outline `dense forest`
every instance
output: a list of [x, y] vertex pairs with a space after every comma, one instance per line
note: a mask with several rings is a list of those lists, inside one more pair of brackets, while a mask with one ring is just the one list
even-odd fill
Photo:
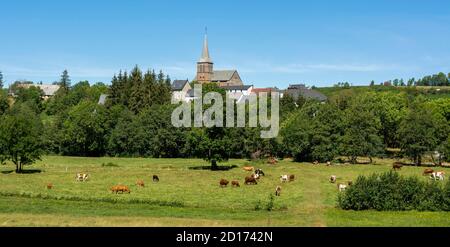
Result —
[[[43, 100], [43, 92], [37, 87], [15, 89], [15, 98], [8, 97], [7, 90], [2, 90], [0, 94], [0, 162], [11, 161], [20, 169], [24, 165], [32, 163], [43, 154], [53, 154], [75, 156], [169, 157], [198, 158], [224, 160], [229, 158], [290, 157], [297, 161], [327, 161], [344, 159], [352, 163], [360, 162], [360, 158], [386, 157], [392, 149], [399, 150], [397, 155], [406, 157], [416, 164], [420, 164], [424, 155], [432, 151], [439, 151], [447, 161], [450, 157], [450, 92], [441, 91], [439, 97], [411, 86], [411, 90], [401, 90], [391, 87], [374, 85], [370, 87], [342, 87], [340, 83], [330, 94], [326, 103], [317, 102], [300, 98], [296, 101], [287, 95], [282, 98], [280, 104], [280, 135], [273, 139], [260, 139], [260, 128], [174, 128], [171, 123], [171, 112], [178, 106], [171, 103], [170, 78], [162, 72], [156, 73], [151, 70], [144, 72], [137, 67], [128, 72], [120, 72], [112, 78], [110, 87], [100, 82], [92, 85], [84, 80], [73, 85], [66, 70], [58, 83], [61, 87], [51, 99]], [[449, 85], [448, 77], [439, 75], [426, 77], [410, 85]], [[108, 94], [106, 104], [97, 103], [101, 94]], [[205, 89], [222, 92], [218, 86], [210, 84]]]

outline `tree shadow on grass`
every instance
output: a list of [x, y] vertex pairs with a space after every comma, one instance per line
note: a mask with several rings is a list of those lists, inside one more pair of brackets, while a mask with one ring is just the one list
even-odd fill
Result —
[[[39, 169], [30, 169], [28, 170], [23, 170], [19, 173], [17, 174], [31, 174], [40, 173], [43, 171]], [[13, 173], [16, 171], [14, 170], [9, 170], [7, 171], [1, 171], [2, 174], [8, 174]]]
[[213, 168], [213, 166], [201, 166], [189, 167], [190, 170], [204, 170], [221, 171], [226, 171], [239, 167], [236, 165], [233, 165], [229, 166], [217, 166]]

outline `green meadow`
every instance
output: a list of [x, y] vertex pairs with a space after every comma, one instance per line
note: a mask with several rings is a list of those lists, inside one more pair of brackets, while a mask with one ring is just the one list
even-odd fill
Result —
[[[284, 160], [275, 165], [241, 160], [230, 160], [219, 165], [235, 165], [239, 167], [226, 171], [193, 170], [188, 168], [209, 165], [206, 161], [198, 159], [96, 158], [45, 156], [42, 160], [27, 168], [28, 174], [17, 174], [13, 172], [15, 166], [8, 164], [0, 167], [0, 226], [319, 226], [450, 226], [450, 212], [421, 212], [413, 211], [391, 212], [363, 211], [347, 211], [336, 208], [337, 190], [336, 185], [329, 182], [330, 175], [336, 175], [339, 183], [357, 179], [357, 175], [366, 175], [388, 171], [392, 166], [392, 159], [377, 159], [373, 165], [313, 165], [309, 163], [296, 163], [289, 160]], [[245, 164], [264, 169], [266, 175], [260, 179], [258, 185], [244, 185], [244, 177], [252, 174], [241, 169]], [[423, 167], [404, 167], [399, 171], [402, 175], [417, 176], [424, 180], [429, 178], [422, 176]], [[219, 188], [219, 181], [223, 178], [229, 180], [238, 180], [242, 185], [238, 188]], [[111, 187], [119, 184], [128, 185], [131, 190], [131, 194], [114, 194], [110, 191]], [[279, 176], [283, 174], [294, 174], [297, 180], [287, 183], [280, 183]], [[75, 177], [76, 173], [89, 173], [90, 179], [85, 182], [76, 182]], [[281, 196], [270, 199], [277, 185], [283, 186]], [[158, 175], [161, 180], [157, 183], [152, 182], [152, 175]], [[136, 186], [136, 180], [144, 180], [145, 187]], [[53, 189], [46, 189], [49, 183], [53, 184]], [[448, 175], [450, 169], [442, 168]]]

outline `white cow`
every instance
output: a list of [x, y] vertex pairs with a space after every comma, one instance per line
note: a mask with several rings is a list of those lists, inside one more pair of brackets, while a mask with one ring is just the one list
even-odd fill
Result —
[[343, 184], [338, 184], [338, 188], [340, 192], [341, 192], [347, 189], [347, 185]]
[[79, 173], [77, 174], [76, 175], [76, 181], [80, 181], [82, 182], [87, 181], [89, 177], [88, 174], [83, 173]]
[[284, 182], [288, 182], [288, 178], [289, 180], [288, 175], [281, 175], [280, 177], [280, 181], [284, 183]]
[[444, 180], [444, 177], [445, 173], [441, 171], [439, 172], [434, 172], [431, 174], [431, 178], [435, 180]]

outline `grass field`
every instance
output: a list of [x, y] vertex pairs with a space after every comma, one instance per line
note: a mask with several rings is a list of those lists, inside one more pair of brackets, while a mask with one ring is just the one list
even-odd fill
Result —
[[[249, 164], [263, 169], [266, 174], [256, 186], [244, 186], [243, 179], [248, 173], [239, 168], [225, 171], [190, 170], [189, 167], [207, 165], [206, 161], [193, 159], [87, 158], [48, 156], [35, 165], [25, 168], [42, 171], [38, 173], [15, 174], [13, 165], [0, 166], [1, 189], [0, 194], [0, 226], [450, 226], [450, 212], [409, 212], [345, 211], [336, 208], [336, 199], [338, 192], [335, 185], [328, 182], [329, 175], [337, 175], [339, 181], [344, 182], [355, 179], [358, 175], [384, 172], [391, 168], [392, 160], [376, 160], [376, 165], [338, 165], [329, 167], [322, 164], [316, 166], [284, 160], [273, 166], [262, 163], [253, 163], [243, 160], [232, 160], [222, 165], [239, 165]], [[295, 174], [297, 179], [293, 182], [280, 185], [283, 189], [281, 197], [275, 198], [274, 209], [270, 212], [264, 209], [269, 201], [269, 196], [280, 183], [278, 178], [282, 174]], [[221, 178], [240, 181], [241, 188], [220, 188], [218, 183]], [[112, 194], [109, 188], [118, 184], [130, 185], [131, 194]], [[425, 180], [421, 175], [423, 168], [415, 167], [403, 167], [400, 174], [418, 176]], [[86, 182], [75, 182], [75, 175], [78, 171], [90, 174], [90, 180]], [[143, 189], [134, 185], [138, 179], [142, 179], [147, 184]], [[153, 173], [160, 177], [160, 183], [151, 182]], [[109, 161], [119, 166], [101, 166]], [[49, 182], [55, 187], [49, 191], [46, 187]], [[262, 209], [256, 211], [257, 204]]]

